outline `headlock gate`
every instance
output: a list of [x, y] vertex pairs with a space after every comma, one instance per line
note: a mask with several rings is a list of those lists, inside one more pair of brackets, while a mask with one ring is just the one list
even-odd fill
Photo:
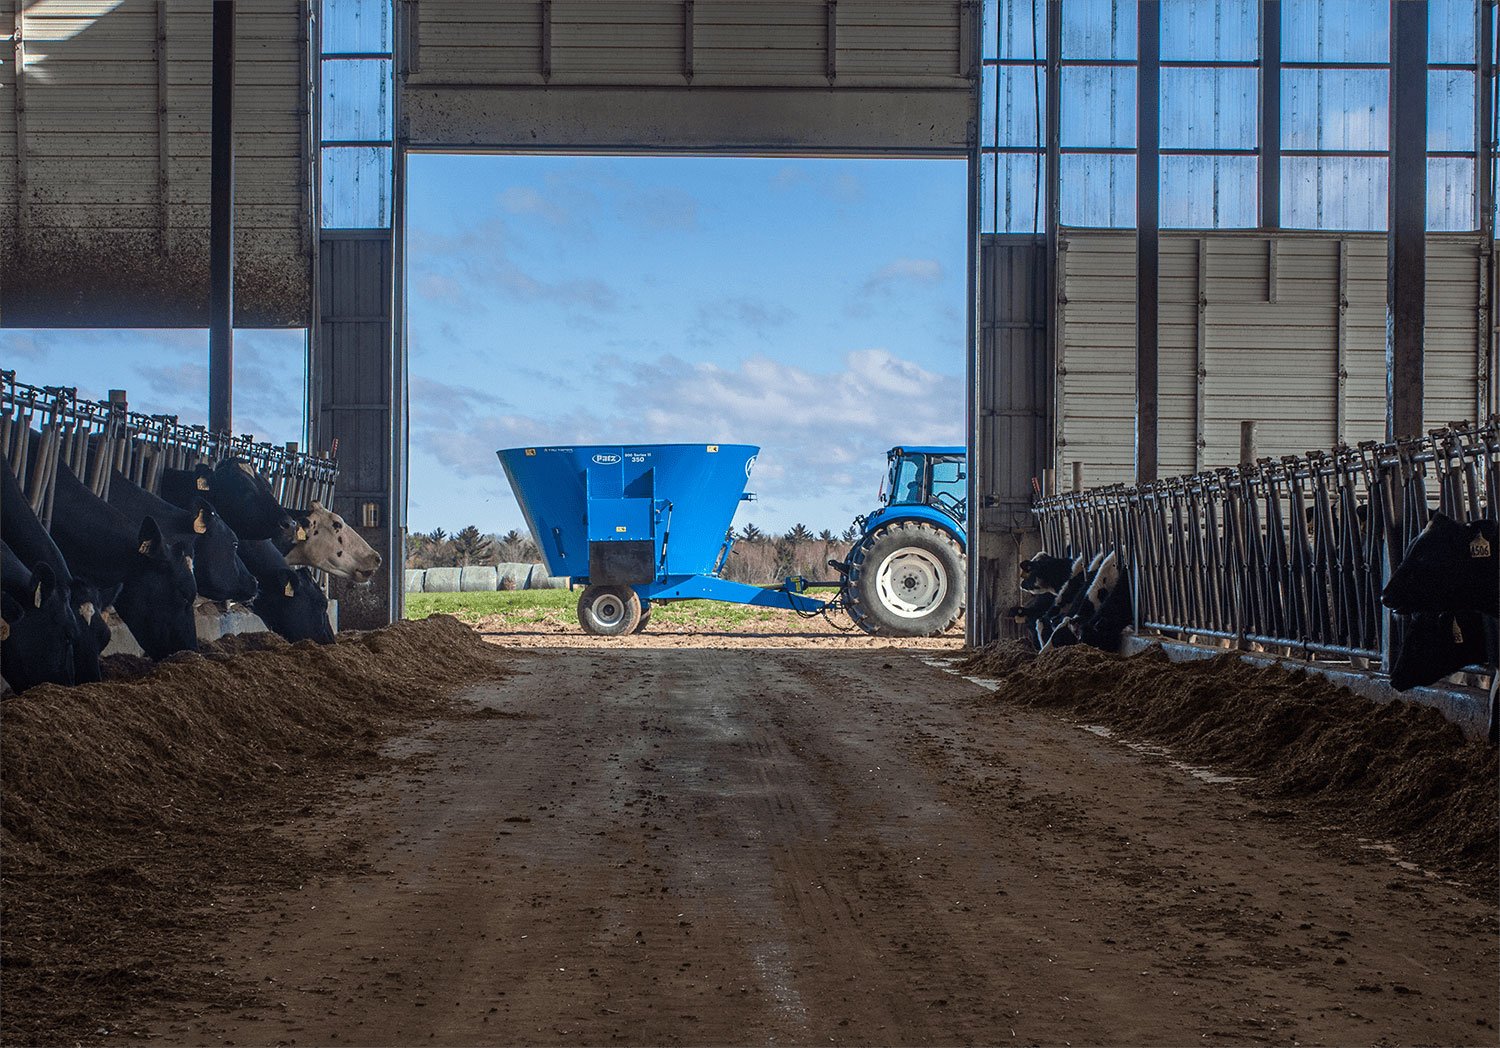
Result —
[[51, 524], [52, 496], [59, 461], [64, 463], [100, 497], [106, 497], [114, 469], [149, 491], [157, 492], [165, 468], [184, 469], [230, 457], [246, 460], [267, 481], [281, 505], [304, 509], [314, 500], [331, 507], [339, 467], [333, 457], [298, 452], [295, 444], [280, 446], [255, 441], [251, 435], [212, 434], [203, 426], [185, 425], [172, 415], [147, 415], [129, 411], [122, 395], [112, 400], [94, 401], [79, 397], [75, 388], [40, 387], [18, 382], [14, 371], [0, 371], [0, 446], [15, 470], [34, 511], [46, 527]]
[[1137, 630], [1183, 640], [1231, 641], [1307, 658], [1390, 668], [1393, 633], [1401, 621], [1385, 613], [1379, 599], [1386, 580], [1436, 511], [1460, 521], [1496, 517], [1500, 509], [1500, 424], [1493, 415], [1484, 425], [1454, 424], [1417, 439], [1361, 445], [1213, 470], [1137, 486], [1119, 485], [1046, 497], [1035, 505], [1044, 547], [1052, 553], [1087, 554], [1102, 548], [1122, 551], [1131, 572]]

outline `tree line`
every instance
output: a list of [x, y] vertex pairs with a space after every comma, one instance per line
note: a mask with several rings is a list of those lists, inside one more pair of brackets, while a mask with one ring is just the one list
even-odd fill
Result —
[[[721, 573], [727, 578], [751, 584], [774, 584], [789, 576], [798, 575], [817, 580], [830, 579], [834, 574], [827, 562], [831, 559], [843, 560], [860, 532], [852, 525], [838, 533], [826, 528], [816, 533], [801, 522], [782, 533], [767, 532], [751, 522], [738, 529], [731, 529], [729, 535], [734, 541]], [[409, 534], [406, 541], [406, 567], [412, 569], [493, 565], [506, 562], [537, 563], [543, 559], [531, 535], [513, 529], [505, 534], [483, 533], [473, 524], [451, 534], [441, 528]]]

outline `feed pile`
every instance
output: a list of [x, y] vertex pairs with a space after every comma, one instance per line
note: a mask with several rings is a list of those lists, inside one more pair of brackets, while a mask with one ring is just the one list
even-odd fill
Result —
[[0, 956], [6, 989], [1, 1039], [10, 1044], [95, 1039], [144, 995], [207, 998], [224, 991], [175, 971], [187, 948], [183, 917], [227, 882], [272, 888], [297, 883], [312, 870], [354, 860], [344, 843], [319, 856], [293, 846], [265, 848], [264, 835], [329, 792], [346, 773], [379, 764], [378, 743], [414, 720], [448, 709], [455, 685], [504, 676], [504, 654], [452, 617], [436, 616], [375, 631], [343, 634], [334, 645], [289, 644], [275, 637], [227, 638], [156, 664], [126, 659], [111, 664], [110, 680], [77, 688], [39, 687], [0, 702]]
[[1330, 805], [1363, 834], [1399, 844], [1422, 865], [1448, 871], [1492, 889], [1500, 856], [1497, 833], [1500, 792], [1496, 750], [1483, 741], [1469, 739], [1435, 708], [1405, 701], [1374, 703], [1320, 675], [1272, 666], [1252, 666], [1231, 653], [1207, 660], [1173, 663], [1158, 648], [1127, 658], [1079, 645], [1036, 655], [1014, 642], [1002, 641], [975, 652], [957, 666], [962, 672], [1001, 680], [996, 697], [1004, 703], [1065, 711], [1069, 717], [1168, 746], [1176, 756], [1253, 777], [1240, 787], [1255, 796]]

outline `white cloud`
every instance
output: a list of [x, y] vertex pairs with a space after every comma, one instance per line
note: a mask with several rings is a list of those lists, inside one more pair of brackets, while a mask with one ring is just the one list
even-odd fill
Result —
[[414, 446], [453, 473], [469, 479], [498, 476], [497, 449], [528, 444], [706, 442], [758, 444], [762, 448], [751, 487], [760, 497], [749, 518], [783, 527], [790, 508], [814, 502], [838, 519], [809, 522], [819, 527], [843, 526], [854, 513], [870, 509], [888, 447], [904, 443], [962, 443], [963, 378], [935, 373], [877, 347], [846, 352], [837, 371], [819, 372], [756, 355], [731, 366], [689, 362], [669, 355], [645, 362], [609, 357], [598, 361], [592, 378], [600, 391], [588, 398], [599, 407], [545, 419], [497, 405], [499, 400], [479, 391], [433, 383], [444, 391], [428, 400], [413, 380], [412, 417]]
[[935, 284], [943, 278], [943, 268], [939, 260], [928, 258], [899, 258], [877, 269], [862, 285], [862, 290], [868, 294], [879, 293], [899, 284]]

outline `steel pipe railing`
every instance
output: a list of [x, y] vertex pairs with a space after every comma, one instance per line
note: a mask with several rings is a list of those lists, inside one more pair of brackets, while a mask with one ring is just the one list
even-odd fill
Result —
[[212, 434], [203, 426], [185, 425], [172, 415], [146, 415], [129, 411], [123, 395], [114, 400], [93, 401], [79, 397], [75, 388], [31, 385], [17, 381], [15, 371], [0, 371], [0, 447], [10, 460], [30, 504], [45, 526], [51, 523], [53, 491], [59, 463], [67, 464], [98, 496], [107, 498], [114, 470], [157, 494], [165, 469], [186, 469], [232, 457], [245, 459], [266, 479], [279, 500], [290, 508], [304, 509], [314, 500], [331, 507], [339, 469], [334, 457], [299, 452], [295, 444], [280, 446], [255, 441], [251, 435]]

